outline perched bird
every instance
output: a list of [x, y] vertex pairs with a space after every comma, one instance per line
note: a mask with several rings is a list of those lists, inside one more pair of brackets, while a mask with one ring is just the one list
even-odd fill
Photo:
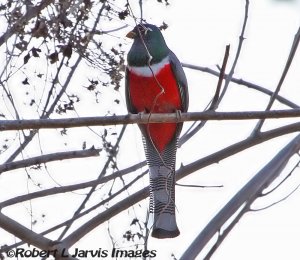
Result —
[[[168, 47], [159, 28], [154, 25], [148, 24], [139, 24], [131, 31], [126, 36], [133, 39], [133, 43], [127, 57], [125, 89], [127, 108], [130, 113], [163, 113], [186, 112], [188, 108], [188, 90], [186, 77], [183, 70], [180, 62], [175, 55]], [[183, 123], [150, 123], [138, 125], [143, 135], [145, 153], [150, 175], [150, 213], [154, 213], [154, 220], [152, 236], [158, 238], [170, 238], [178, 236], [180, 232], [177, 226], [175, 215], [175, 167], [177, 144]]]

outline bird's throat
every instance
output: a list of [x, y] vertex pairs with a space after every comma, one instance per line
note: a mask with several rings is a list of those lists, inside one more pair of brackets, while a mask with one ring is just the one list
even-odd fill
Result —
[[138, 76], [147, 77], [152, 77], [157, 75], [165, 66], [169, 64], [169, 57], [165, 57], [164, 59], [157, 63], [149, 65], [141, 66], [128, 66], [129, 71], [132, 73], [133, 73]]

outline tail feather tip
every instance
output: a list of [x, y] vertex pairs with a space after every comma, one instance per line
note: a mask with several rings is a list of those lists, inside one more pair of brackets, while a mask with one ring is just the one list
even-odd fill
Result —
[[167, 230], [165, 230], [160, 228], [156, 228], [154, 229], [153, 230], [151, 236], [155, 238], [163, 239], [166, 238], [172, 238], [177, 237], [180, 233], [179, 229], [171, 230], [173, 231]]

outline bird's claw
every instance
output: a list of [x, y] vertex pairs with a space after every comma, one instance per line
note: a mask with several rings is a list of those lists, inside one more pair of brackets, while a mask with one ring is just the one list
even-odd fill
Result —
[[182, 113], [181, 110], [177, 110], [175, 111], [176, 115], [176, 121], [177, 123], [181, 122], [182, 117]]

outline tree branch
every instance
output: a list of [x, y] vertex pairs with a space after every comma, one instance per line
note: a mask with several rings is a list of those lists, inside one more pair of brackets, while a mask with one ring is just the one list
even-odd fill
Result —
[[[231, 82], [248, 87], [249, 88], [257, 90], [261, 92], [270, 96], [272, 96], [273, 92], [263, 87], [245, 80], [232, 77]], [[184, 63], [182, 63], [182, 66], [189, 69], [197, 70], [203, 72], [208, 73], [217, 77], [219, 77], [220, 73], [219, 72], [207, 67], [205, 67]], [[292, 108], [299, 108], [300, 106], [283, 97], [279, 95], [276, 95], [276, 100], [287, 106], [291, 107]], [[225, 75], [225, 79], [229, 77], [228, 75], [229, 74]]]
[[[293, 124], [281, 127], [261, 133], [255, 137], [250, 137], [245, 140], [241, 141], [230, 146], [198, 160], [185, 166], [181, 166], [176, 172], [176, 180], [179, 180], [198, 170], [214, 163], [217, 163], [222, 160], [240, 152], [253, 146], [277, 137], [297, 131], [300, 131], [300, 123]], [[83, 224], [81, 230], [75, 231], [63, 240], [69, 247], [81, 238], [76, 236], [80, 233], [83, 236], [102, 223], [137, 203], [141, 200], [146, 198], [149, 194], [149, 187], [147, 186], [112, 206], [89, 221], [87, 223]], [[73, 185], [65, 187], [55, 188], [49, 189], [49, 195], [56, 194], [55, 189], [60, 192], [64, 192], [63, 189], [66, 188], [66, 191], [76, 190], [82, 188], [84, 184], [77, 184], [77, 187]], [[7, 206], [18, 202], [12, 203], [13, 199], [1, 203], [1, 206]], [[25, 201], [30, 198], [25, 195], [19, 197], [20, 201]], [[37, 193], [27, 194], [33, 198], [42, 196], [35, 196]], [[0, 253], [11, 247], [11, 246], [0, 249]], [[110, 175], [101, 179], [106, 182], [106, 178], [110, 178]], [[40, 195], [46, 191], [39, 191]], [[50, 232], [42, 232], [43, 235], [49, 233]], [[43, 196], [48, 195], [44, 193]], [[85, 183], [89, 186], [92, 185]], [[83, 185], [80, 188], [79, 185]]]
[[249, 0], [246, 0], [245, 3], [244, 20], [240, 37], [239, 36], [239, 41], [235, 57], [230, 71], [229, 73], [227, 78], [226, 76], [224, 87], [222, 92], [220, 96], [218, 104], [216, 104], [216, 107], [218, 107], [218, 105], [223, 98], [227, 90], [233, 76], [237, 63], [242, 49], [243, 43], [245, 39], [244, 35], [245, 33], [247, 23], [248, 19], [249, 4]]
[[[294, 39], [288, 58], [281, 76], [274, 93], [273, 94], [270, 98], [269, 102], [266, 108], [266, 111], [269, 111], [271, 108], [278, 94], [285, 79], [293, 60], [296, 52], [297, 51], [300, 39], [300, 27], [299, 27]], [[252, 133], [253, 134], [255, 134], [260, 131], [261, 128], [264, 122], [264, 119], [261, 119], [257, 124], [254, 129]]]
[[[250, 137], [245, 140], [239, 142], [217, 152], [205, 157], [198, 160], [188, 165], [182, 167], [176, 171], [176, 181], [181, 179], [200, 169], [229, 157], [255, 145], [256, 145], [276, 137], [293, 132], [297, 129], [300, 130], [300, 123], [296, 123], [288, 126], [284, 126], [279, 128], [261, 133], [255, 137]], [[63, 243], [66, 243], [67, 246], [71, 246], [79, 240], [79, 239], [104, 222], [109, 219], [148, 196], [149, 192], [149, 187], [145, 187], [145, 188], [129, 196], [116, 204], [105, 211], [96, 216], [84, 224], [78, 229], [76, 230], [63, 240]], [[298, 138], [300, 139], [300, 135]]]
[[118, 177], [120, 177], [130, 173], [146, 165], [146, 162], [144, 161], [122, 170], [116, 172], [110, 175], [102, 177], [101, 179], [98, 178], [95, 180], [90, 181], [82, 183], [64, 186], [51, 188], [23, 195], [17, 196], [7, 200], [0, 203], [0, 210], [5, 207], [9, 206], [26, 201], [34, 199], [57, 194], [69, 192], [86, 188], [91, 187], [104, 183], [106, 183]]
[[[57, 105], [58, 102], [66, 91], [66, 90], [69, 85], [69, 84], [83, 57], [83, 55], [79, 55], [76, 61], [72, 67], [61, 89], [55, 98], [48, 110], [46, 112], [46, 107], [44, 107], [44, 110], [41, 119], [47, 119], [52, 113]], [[23, 151], [26, 146], [31, 142], [37, 132], [35, 131], [31, 131], [29, 135], [24, 137], [26, 138], [24, 140], [20, 145], [7, 160], [6, 162], [11, 162], [17, 157], [19, 153]], [[97, 25], [98, 25], [101, 14], [104, 9], [106, 2], [106, 0], [104, 0], [101, 8], [98, 14], [98, 16], [94, 24], [92, 31], [94, 31], [95, 30]], [[94, 33], [91, 33], [91, 35], [86, 42], [83, 47], [82, 51], [86, 50], [90, 41], [93, 37]], [[56, 74], [55, 78], [57, 78], [59, 74]], [[75, 27], [74, 26], [73, 31], [74, 32], [75, 31]], [[46, 1], [44, 2], [50, 2], [48, 1], [50, 0]], [[77, 27], [78, 23], [76, 23]]]
[[[60, 259], [59, 256], [62, 256], [62, 250], [65, 250], [69, 248], [67, 248], [61, 243], [57, 243], [25, 227], [19, 223], [0, 212], [0, 227], [7, 231], [8, 232], [16, 236], [24, 242], [30, 245], [34, 245], [36, 247], [40, 249], [50, 251], [48, 252], [52, 253], [56, 251], [55, 256], [59, 257], [55, 259]], [[68, 257], [62, 258], [67, 260], [71, 259], [77, 259], [70, 256]], [[1, 249], [2, 253], [4, 251], [5, 253], [5, 249]]]
[[22, 27], [27, 24], [30, 20], [38, 15], [41, 11], [42, 10], [54, 2], [54, 0], [43, 0], [38, 6], [34, 6], [28, 9], [27, 13], [19, 19], [18, 19], [16, 23], [12, 25], [12, 27], [3, 34], [0, 38], [0, 46], [8, 40], [11, 36], [17, 32], [20, 27]]
[[[74, 212], [73, 217], [74, 218], [85, 208], [86, 204], [96, 189], [96, 188], [98, 184], [94, 184], [96, 185], [91, 186], [91, 188], [82, 202], [76, 211]], [[116, 142], [111, 151], [114, 155], [116, 153], [119, 146], [119, 144], [122, 138], [126, 128], [126, 125], [123, 125], [123, 127]], [[101, 172], [98, 177], [98, 180], [101, 180], [106, 173], [109, 165], [112, 161], [114, 157], [113, 156], [109, 156]], [[71, 226], [72, 224], [72, 222], [71, 222], [65, 226], [64, 230], [63, 230], [58, 238], [58, 240], [61, 240], [67, 232]]]
[[0, 227], [12, 234], [13, 234], [25, 242], [32, 245], [44, 250], [49, 250], [51, 249], [53, 245], [53, 241], [42, 236], [25, 227], [12, 219], [8, 217], [0, 212]]
[[[300, 148], [300, 135], [298, 135], [276, 155], [273, 159], [250, 180], [217, 214], [208, 224], [201, 232], [189, 247], [184, 253], [180, 259], [184, 260], [187, 259], [195, 259], [205, 246], [210, 240], [221, 228], [230, 217], [245, 203], [249, 205], [258, 197], [266, 187], [268, 187], [281, 172], [284, 168], [288, 162], [291, 156], [295, 154]], [[234, 219], [233, 222], [237, 223], [238, 219]], [[239, 213], [239, 218], [243, 217]], [[233, 226], [229, 227], [232, 228]]]
[[0, 131], [14, 130], [35, 129], [69, 128], [75, 127], [98, 126], [130, 124], [134, 124], [161, 123], [194, 121], [205, 120], [249, 120], [254, 119], [277, 118], [300, 117], [300, 109], [291, 109], [287, 110], [257, 111], [233, 112], [217, 112], [213, 111], [197, 112], [182, 113], [179, 119], [176, 113], [156, 114], [132, 114], [115, 116], [93, 117], [70, 118], [62, 119], [35, 119], [13, 120], [0, 120]]
[[226, 48], [224, 56], [222, 65], [219, 76], [218, 83], [217, 85], [215, 94], [213, 98], [210, 106], [208, 110], [216, 110], [216, 109], [218, 105], [218, 101], [220, 97], [221, 88], [225, 73], [227, 62], [229, 57], [230, 49], [230, 45], [227, 45]]
[[92, 148], [85, 150], [71, 151], [55, 153], [44, 155], [34, 157], [14, 162], [6, 163], [0, 165], [0, 173], [16, 169], [27, 167], [34, 165], [45, 163], [53, 161], [69, 159], [80, 158], [90, 157], [95, 156], [99, 156], [100, 149], [95, 149], [93, 146]]

